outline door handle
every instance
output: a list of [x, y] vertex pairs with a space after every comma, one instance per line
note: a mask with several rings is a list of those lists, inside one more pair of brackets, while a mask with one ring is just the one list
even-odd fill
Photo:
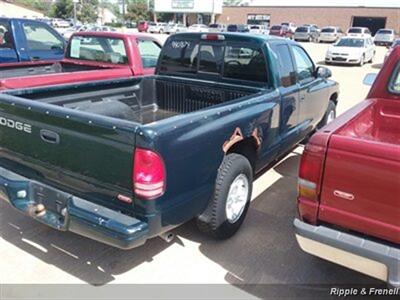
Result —
[[43, 129], [41, 130], [40, 131], [40, 136], [43, 141], [48, 143], [55, 144], [59, 144], [60, 138], [58, 134], [52, 131], [47, 130]]
[[31, 58], [33, 62], [34, 61], [39, 61], [40, 59], [41, 58], [36, 56]]

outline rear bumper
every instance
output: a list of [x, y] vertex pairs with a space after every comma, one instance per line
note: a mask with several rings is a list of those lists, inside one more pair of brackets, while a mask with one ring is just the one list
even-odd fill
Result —
[[29, 216], [42, 223], [61, 231], [70, 231], [121, 249], [130, 249], [144, 244], [148, 237], [149, 228], [147, 223], [97, 204], [56, 189], [44, 184], [34, 181], [28, 179], [1, 167], [0, 168], [0, 199], [6, 201], [19, 211]]
[[297, 240], [302, 250], [311, 254], [368, 275], [387, 282], [391, 286], [396, 287], [400, 287], [400, 248], [385, 244], [376, 242], [347, 233], [322, 226], [314, 226], [301, 221], [295, 218], [294, 224]]

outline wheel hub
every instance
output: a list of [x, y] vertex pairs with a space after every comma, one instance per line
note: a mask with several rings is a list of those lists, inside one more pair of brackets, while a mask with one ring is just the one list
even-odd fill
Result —
[[235, 223], [241, 216], [243, 212], [246, 205], [249, 192], [249, 182], [247, 177], [243, 174], [239, 174], [233, 181], [230, 187], [227, 198], [226, 205], [226, 216], [229, 223]]

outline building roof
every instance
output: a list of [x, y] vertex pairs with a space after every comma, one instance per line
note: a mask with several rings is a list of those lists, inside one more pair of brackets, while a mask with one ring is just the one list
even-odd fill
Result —
[[295, 0], [243, 0], [240, 5], [245, 6], [282, 6], [305, 7], [357, 7], [396, 8], [400, 8], [400, 0], [385, 0], [381, 1], [371, 0], [327, 0], [323, 1], [319, 0], [301, 0], [303, 1]]

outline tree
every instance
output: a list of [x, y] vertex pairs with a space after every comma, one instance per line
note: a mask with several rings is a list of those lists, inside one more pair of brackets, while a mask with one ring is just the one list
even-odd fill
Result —
[[98, 13], [99, 1], [97, 0], [80, 0], [80, 3], [78, 11], [78, 18], [81, 22], [88, 23], [93, 23], [97, 21], [98, 17]]
[[242, 0], [224, 0], [223, 3], [224, 6], [237, 6], [241, 4]]
[[124, 18], [130, 21], [134, 21], [137, 22], [143, 20], [147, 20], [151, 18], [151, 13], [147, 4], [148, 4], [146, 0], [130, 0], [127, 7], [127, 12]]
[[59, 18], [65, 19], [70, 18], [73, 16], [73, 1], [71, 0], [59, 0], [54, 4], [53, 4], [51, 8], [49, 13], [50, 17]]

